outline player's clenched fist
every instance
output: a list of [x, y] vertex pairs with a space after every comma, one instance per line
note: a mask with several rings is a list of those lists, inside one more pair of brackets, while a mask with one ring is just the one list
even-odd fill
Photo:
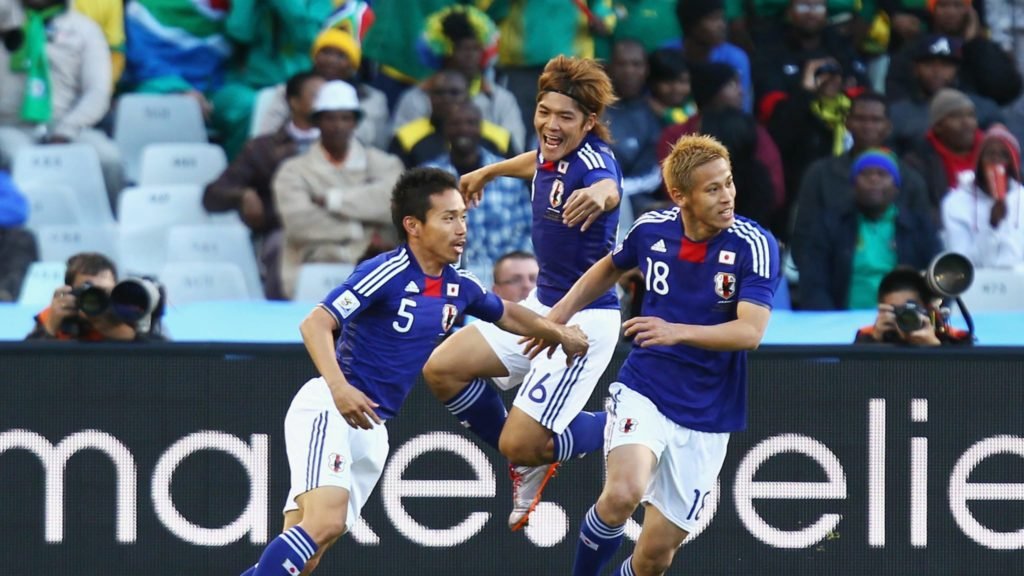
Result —
[[382, 422], [374, 410], [379, 405], [372, 401], [361, 391], [346, 383], [338, 386], [331, 386], [331, 391], [336, 407], [348, 424], [354, 428], [371, 429], [374, 423], [381, 424]]
[[587, 336], [578, 325], [574, 325], [566, 327], [562, 331], [562, 348], [567, 357], [567, 364], [570, 366], [574, 359], [585, 356], [589, 348], [589, 342]]

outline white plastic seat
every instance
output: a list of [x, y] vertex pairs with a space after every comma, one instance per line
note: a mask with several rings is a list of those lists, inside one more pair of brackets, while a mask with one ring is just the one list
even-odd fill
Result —
[[98, 156], [92, 147], [84, 144], [64, 144], [60, 145], [28, 146], [20, 149], [15, 157], [12, 175], [20, 189], [40, 190], [50, 186], [62, 186], [71, 190], [78, 204], [82, 224], [107, 225], [113, 223], [114, 219]]
[[192, 97], [181, 95], [143, 94], [126, 94], [118, 99], [115, 115], [114, 140], [120, 150], [127, 180], [138, 183], [142, 154], [147, 145], [155, 143], [190, 142], [204, 143], [208, 141], [205, 125], [199, 103]]
[[251, 298], [263, 299], [263, 290], [253, 245], [248, 230], [242, 227], [205, 224], [207, 225], [179, 225], [170, 228], [167, 240], [167, 262], [188, 262], [231, 263], [237, 266], [241, 272]]
[[999, 311], [1024, 311], [1024, 270], [984, 268], [977, 268], [971, 287], [961, 296], [970, 312]]
[[204, 187], [218, 177], [227, 168], [227, 159], [223, 149], [216, 145], [205, 143], [159, 143], [147, 145], [142, 155], [139, 186], [192, 184]]
[[41, 261], [66, 261], [70, 256], [82, 252], [98, 252], [117, 262], [117, 230], [115, 226], [50, 225], [39, 227], [36, 234]]
[[20, 187], [29, 204], [29, 215], [26, 227], [38, 232], [42, 227], [52, 225], [80, 225], [84, 219], [81, 206], [72, 189], [64, 185], [42, 184], [32, 184]]
[[297, 280], [294, 301], [319, 302], [333, 289], [345, 281], [351, 274], [355, 267], [350, 264], [318, 263], [309, 263], [301, 265]]
[[119, 208], [120, 222], [118, 238], [118, 252], [120, 256], [120, 264], [124, 274], [156, 274], [167, 260], [166, 251], [168, 232], [171, 227], [177, 225], [204, 224], [208, 222], [209, 216], [201, 205], [202, 188], [193, 186], [168, 186], [136, 187], [125, 189], [119, 197]]
[[241, 300], [249, 299], [248, 291], [241, 271], [238, 266], [232, 263], [218, 262], [170, 262], [163, 266], [158, 277], [165, 287], [169, 306], [174, 306], [196, 302], [208, 301]]
[[22, 306], [43, 308], [49, 305], [52, 301], [55, 290], [64, 284], [66, 265], [65, 261], [39, 261], [31, 264], [23, 280], [18, 300], [18, 304]]
[[257, 136], [270, 132], [263, 130], [264, 117], [274, 101], [279, 95], [284, 93], [279, 86], [269, 86], [258, 91], [255, 99], [251, 118], [249, 134], [251, 138]]

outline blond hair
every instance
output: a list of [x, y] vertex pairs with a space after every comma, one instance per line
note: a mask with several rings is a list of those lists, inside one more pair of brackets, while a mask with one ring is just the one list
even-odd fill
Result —
[[606, 108], [617, 101], [610, 79], [604, 70], [596, 61], [589, 59], [561, 56], [550, 59], [538, 80], [537, 102], [548, 92], [560, 93], [574, 100], [584, 114], [588, 117], [592, 112], [598, 119], [592, 130], [601, 139], [611, 142], [611, 135], [609, 129], [600, 119]]
[[688, 193], [693, 185], [693, 172], [701, 166], [718, 159], [723, 159], [731, 165], [728, 151], [716, 138], [706, 135], [684, 135], [676, 141], [671, 151], [662, 164], [662, 174], [666, 186], [669, 190], [675, 188], [684, 193]]

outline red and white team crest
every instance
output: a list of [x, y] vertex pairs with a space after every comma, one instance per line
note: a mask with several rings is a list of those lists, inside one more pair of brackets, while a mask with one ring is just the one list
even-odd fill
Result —
[[327, 456], [326, 462], [330, 471], [335, 474], [339, 474], [344, 470], [345, 462], [344, 457], [336, 453], [332, 453]]
[[557, 208], [562, 205], [564, 193], [564, 186], [561, 180], [555, 180], [552, 185], [549, 199], [551, 207]]
[[638, 427], [638, 421], [632, 418], [627, 417], [621, 420], [618, 425], [618, 430], [624, 434], [628, 434], [634, 432]]
[[733, 273], [723, 272], [719, 272], [715, 275], [714, 282], [714, 288], [717, 295], [723, 299], [727, 300], [732, 298], [736, 292], [736, 278]]
[[452, 327], [458, 315], [458, 310], [456, 306], [452, 304], [445, 304], [442, 313], [442, 327], [444, 332], [447, 333]]

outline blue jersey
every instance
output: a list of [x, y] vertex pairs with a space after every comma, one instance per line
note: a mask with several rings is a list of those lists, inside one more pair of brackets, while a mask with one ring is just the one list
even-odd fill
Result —
[[[779, 254], [775, 238], [753, 221], [737, 216], [733, 225], [705, 242], [694, 242], [685, 238], [682, 220], [677, 209], [646, 213], [638, 219], [611, 257], [619, 269], [639, 267], [644, 274], [646, 286], [641, 315], [661, 318], [667, 322], [696, 325], [717, 325], [737, 319], [737, 303], [744, 300], [770, 309], [779, 279]], [[641, 347], [634, 345], [619, 374], [619, 381], [650, 399], [667, 418], [690, 429], [709, 432], [729, 432], [746, 428], [746, 351], [720, 352], [685, 345]]]
[[403, 246], [361, 263], [347, 280], [328, 294], [321, 304], [341, 325], [341, 334], [337, 344], [337, 360], [348, 382], [379, 404], [378, 415], [386, 419], [394, 417], [419, 375], [430, 354], [452, 327], [457, 317], [464, 312], [490, 322], [498, 321], [505, 312], [502, 300], [485, 289], [471, 274], [446, 265], [440, 277], [427, 276], [422, 270], [407, 246]]
[[[537, 281], [537, 295], [540, 302], [548, 306], [555, 305], [585, 272], [614, 247], [618, 223], [618, 208], [601, 215], [586, 232], [581, 232], [579, 226], [570, 227], [563, 224], [562, 215], [565, 204], [576, 190], [590, 186], [601, 180], [611, 179], [622, 189], [621, 170], [608, 145], [595, 135], [587, 134], [578, 148], [559, 161], [545, 161], [539, 152], [531, 194], [533, 213], [532, 241], [540, 270]], [[588, 308], [618, 308], [618, 300], [613, 289], [590, 304]]]

